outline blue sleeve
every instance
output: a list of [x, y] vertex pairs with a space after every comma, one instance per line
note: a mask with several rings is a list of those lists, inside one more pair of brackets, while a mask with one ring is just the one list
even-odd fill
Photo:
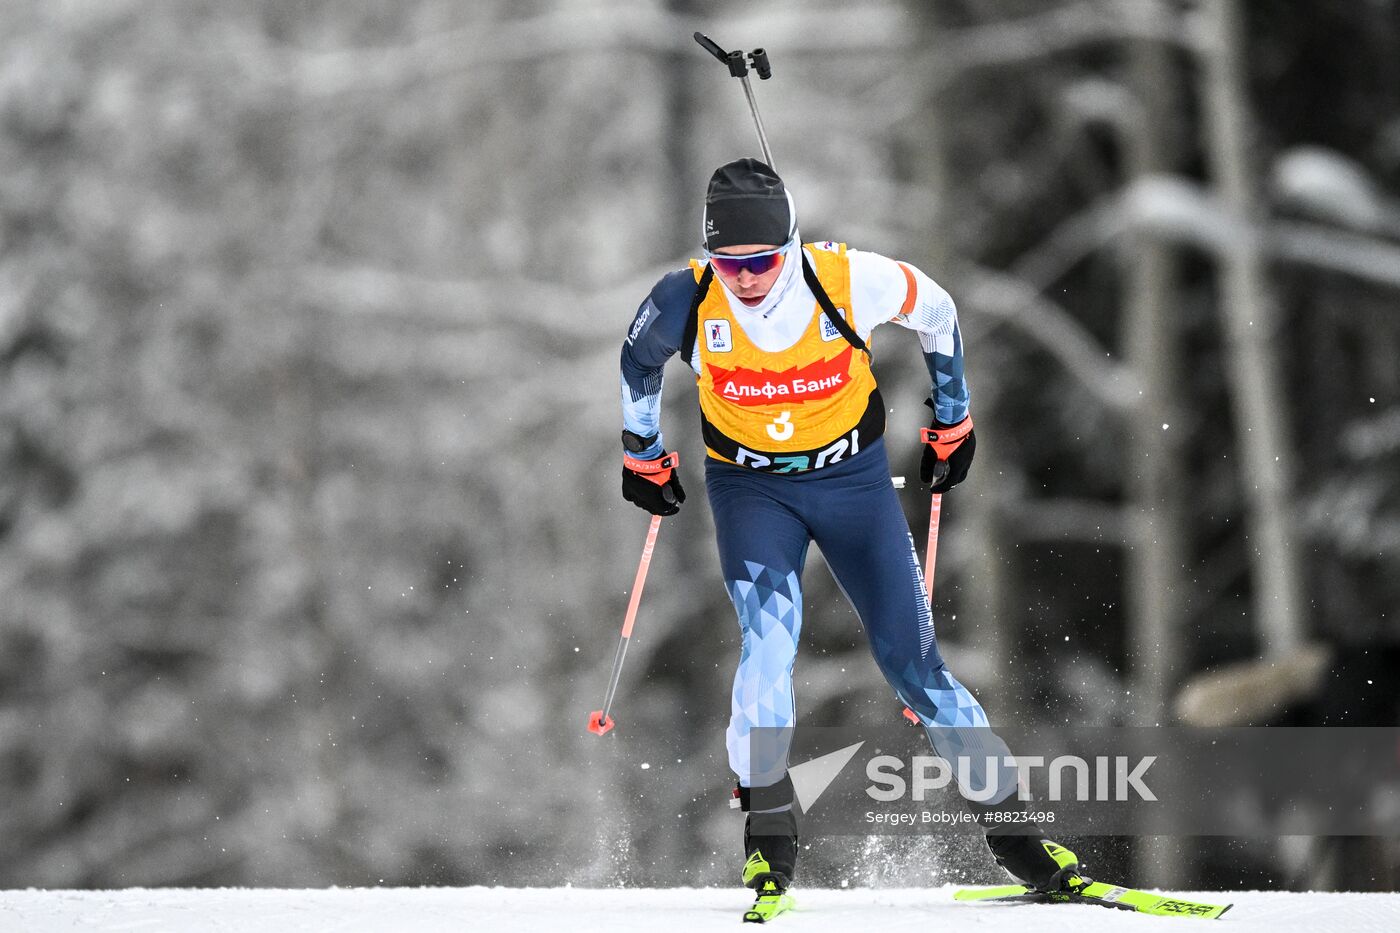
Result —
[[[952, 323], [951, 348], [945, 340], [925, 341], [923, 355], [932, 380], [931, 399], [936, 419], [946, 425], [956, 424], [968, 416], [970, 393], [964, 372], [963, 346], [960, 328], [955, 317]], [[950, 349], [950, 353], [940, 352]]]
[[646, 460], [661, 455], [665, 449], [660, 427], [660, 412], [664, 364], [681, 349], [691, 302], [696, 288], [696, 278], [688, 268], [664, 276], [638, 308], [621, 351], [621, 398], [624, 429], [643, 437], [656, 435], [656, 442], [635, 455]]

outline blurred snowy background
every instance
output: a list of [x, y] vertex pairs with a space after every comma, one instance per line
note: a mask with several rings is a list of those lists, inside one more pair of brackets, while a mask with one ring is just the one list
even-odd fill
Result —
[[[886, 0], [876, 3], [599, 0], [337, 3], [320, 0], [9, 0], [0, 14], [0, 886], [733, 883], [740, 822], [728, 809], [722, 733], [738, 637], [713, 553], [692, 390], [680, 366], [672, 370], [665, 426], [693, 498], [664, 527], [615, 711], [619, 729], [599, 741], [583, 728], [600, 701], [647, 517], [619, 497], [617, 347], [655, 278], [696, 253], [703, 182], [718, 163], [758, 151], [740, 87], [689, 38], [699, 28], [727, 47], [768, 48], [775, 78], [754, 84], [778, 166], [794, 193], [806, 239], [835, 239], [915, 262], [950, 289], [962, 314], [980, 450], [969, 481], [945, 499], [936, 617], [952, 665], [1000, 722], [1395, 725], [1400, 644], [1400, 3], [1395, 0]], [[1396, 840], [1295, 837], [1279, 841], [1085, 839], [1076, 847], [1102, 874], [1158, 883], [1395, 887]], [[885, 722], [900, 712], [867, 655], [857, 622], [818, 561], [811, 569], [797, 696], [802, 717], [823, 725]], [[941, 883], [989, 868], [970, 839], [831, 840], [803, 856], [811, 883]], [[913, 336], [893, 328], [876, 344], [897, 472], [915, 476], [927, 378]], [[928, 505], [912, 486], [903, 494], [918, 539]]]

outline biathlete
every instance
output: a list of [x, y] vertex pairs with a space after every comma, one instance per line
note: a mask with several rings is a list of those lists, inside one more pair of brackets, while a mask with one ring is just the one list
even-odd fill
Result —
[[[705, 480], [715, 525], [722, 574], [738, 616], [742, 640], [726, 742], [745, 818], [743, 882], [759, 892], [754, 919], [777, 907], [795, 876], [798, 836], [784, 743], [751, 743], [755, 728], [782, 733], [795, 723], [792, 675], [802, 621], [801, 574], [809, 545], [815, 541], [862, 622], [875, 661], [900, 700], [916, 714], [939, 755], [978, 762], [1009, 755], [976, 699], [954, 678], [940, 654], [913, 539], [892, 485], [884, 442], [885, 408], [871, 366], [869, 343], [875, 326], [891, 321], [918, 333], [931, 378], [932, 441], [923, 448], [920, 477], [933, 493], [944, 493], [966, 479], [976, 446], [955, 303], [944, 289], [912, 265], [831, 242], [802, 244], [792, 197], [779, 177], [763, 162], [744, 158], [716, 169], [707, 187], [703, 220], [704, 258], [659, 280], [636, 313], [621, 351], [624, 498], [653, 514], [673, 515], [685, 500], [676, 457], [664, 444], [660, 423], [663, 365], [677, 353], [696, 375], [706, 450]], [[1074, 854], [1050, 841], [1034, 822], [982, 819], [993, 858], [1017, 879], [1042, 891], [1057, 890], [1078, 868]], [[980, 793], [959, 787], [975, 813], [1021, 812], [1014, 768], [1001, 764], [990, 774], [972, 770]]]

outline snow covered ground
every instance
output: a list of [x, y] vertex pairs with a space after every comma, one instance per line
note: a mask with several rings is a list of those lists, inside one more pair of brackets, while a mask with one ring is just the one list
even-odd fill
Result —
[[[342, 933], [369, 931], [581, 931], [587, 933], [664, 930], [679, 932], [745, 929], [739, 917], [751, 898], [737, 889], [677, 889], [479, 888], [457, 889], [206, 890], [0, 891], [0, 930], [33, 933], [62, 930], [163, 931], [336, 931]], [[1311, 931], [1361, 933], [1400, 930], [1400, 894], [1264, 893], [1184, 894], [1193, 899], [1236, 904], [1218, 921], [1147, 917], [1093, 906], [962, 904], [951, 901], [952, 887], [925, 889], [798, 890], [798, 911], [775, 920], [775, 928], [796, 931], [944, 931], [1066, 933], [1215, 930], [1221, 933]]]

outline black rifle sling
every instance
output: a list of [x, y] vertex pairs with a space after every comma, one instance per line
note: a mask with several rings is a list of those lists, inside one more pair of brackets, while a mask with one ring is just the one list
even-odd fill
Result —
[[698, 333], [698, 311], [708, 292], [713, 276], [713, 268], [707, 263], [697, 284], [696, 290], [689, 309], [686, 326], [683, 336], [680, 350], [684, 364], [689, 367], [694, 354]]
[[826, 317], [841, 335], [854, 347], [870, 358], [870, 351], [866, 344], [834, 306], [809, 262], [804, 249], [802, 253], [802, 262], [804, 278]]

